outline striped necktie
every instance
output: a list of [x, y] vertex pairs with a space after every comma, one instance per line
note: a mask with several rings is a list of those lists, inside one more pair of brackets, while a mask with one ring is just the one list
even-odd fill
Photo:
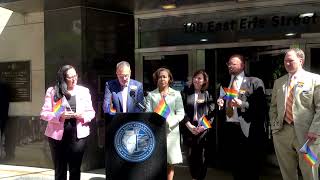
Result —
[[285, 117], [285, 121], [289, 124], [291, 124], [293, 121], [293, 113], [292, 109], [293, 101], [294, 95], [293, 97], [294, 91], [293, 84], [294, 84], [292, 79], [294, 78], [291, 78], [290, 81], [287, 91], [288, 96], [287, 94], [286, 104]]
[[[227, 101], [226, 115], [230, 118], [232, 117], [234, 113], [233, 108], [231, 104], [231, 99]], [[237, 90], [237, 81], [236, 83], [237, 79], [237, 77], [236, 75], [233, 79], [231, 86], [231, 89]]]

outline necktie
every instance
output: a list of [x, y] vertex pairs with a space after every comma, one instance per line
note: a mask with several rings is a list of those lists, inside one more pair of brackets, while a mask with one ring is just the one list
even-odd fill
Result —
[[288, 92], [288, 95], [286, 101], [285, 119], [285, 121], [289, 124], [291, 124], [293, 121], [293, 114], [292, 110], [293, 100], [293, 92], [294, 94], [293, 81], [291, 77], [290, 81], [287, 92]]
[[[228, 100], [227, 102], [226, 115], [230, 118], [232, 117], [234, 113], [233, 108], [231, 104], [231, 100]], [[233, 79], [231, 86], [231, 89], [233, 89], [237, 90], [237, 84], [236, 80], [237, 82], [237, 78], [236, 75]]]

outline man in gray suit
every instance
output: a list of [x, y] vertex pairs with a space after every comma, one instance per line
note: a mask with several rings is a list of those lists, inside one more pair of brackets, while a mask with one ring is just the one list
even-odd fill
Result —
[[273, 87], [271, 103], [269, 115], [270, 115], [271, 127], [273, 135], [273, 140], [276, 154], [279, 164], [283, 179], [286, 180], [298, 180], [297, 165], [300, 167], [304, 180], [312, 179], [312, 169], [303, 158], [303, 154], [298, 151], [309, 138], [309, 147], [316, 153], [319, 154], [319, 145], [320, 123], [320, 76], [306, 71], [303, 69], [303, 65], [305, 58], [305, 53], [300, 49], [295, 48], [287, 50], [284, 60], [285, 69], [289, 73], [276, 80]]

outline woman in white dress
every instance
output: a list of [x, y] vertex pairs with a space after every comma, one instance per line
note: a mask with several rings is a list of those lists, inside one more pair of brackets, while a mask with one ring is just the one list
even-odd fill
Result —
[[146, 98], [146, 112], [153, 112], [156, 107], [161, 99], [164, 98], [166, 103], [170, 108], [170, 113], [166, 120], [167, 128], [167, 164], [168, 162], [167, 171], [167, 179], [172, 180], [174, 175], [174, 165], [182, 162], [182, 155], [180, 145], [180, 141], [179, 122], [183, 119], [185, 114], [184, 109], [182, 98], [180, 92], [173, 89], [168, 86], [173, 82], [173, 78], [171, 73], [169, 69], [164, 68], [160, 68], [153, 73], [153, 78], [154, 82], [157, 86], [156, 90], [151, 91]]

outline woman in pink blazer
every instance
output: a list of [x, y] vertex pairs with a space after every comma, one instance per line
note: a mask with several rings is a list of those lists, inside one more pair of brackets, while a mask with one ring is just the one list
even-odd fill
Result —
[[[91, 96], [88, 88], [77, 85], [77, 79], [78, 77], [74, 67], [65, 64], [57, 73], [57, 80], [55, 86], [48, 88], [45, 98], [45, 101], [40, 115], [42, 119], [48, 122], [45, 134], [47, 136], [51, 151], [52, 158], [54, 163], [55, 175], [55, 180], [67, 180], [67, 169], [69, 166], [69, 180], [80, 180], [80, 170], [82, 159], [86, 145], [87, 137], [90, 133], [90, 129], [88, 124], [95, 116], [95, 112], [92, 106]], [[57, 105], [61, 104], [61, 106]]]

